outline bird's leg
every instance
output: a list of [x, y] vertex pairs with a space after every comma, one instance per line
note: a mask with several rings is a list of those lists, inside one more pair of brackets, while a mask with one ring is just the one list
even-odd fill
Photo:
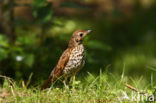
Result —
[[65, 89], [68, 89], [68, 86], [66, 84], [67, 79], [66, 77], [63, 81], [63, 83], [65, 87]]
[[66, 80], [63, 80], [63, 83], [66, 88]]
[[63, 80], [63, 83], [65, 87], [66, 85], [66, 80]]

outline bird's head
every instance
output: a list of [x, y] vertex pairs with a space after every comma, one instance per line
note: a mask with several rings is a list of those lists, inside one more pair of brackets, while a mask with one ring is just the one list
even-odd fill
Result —
[[82, 44], [83, 39], [93, 30], [78, 30], [74, 32], [69, 42], [68, 48], [69, 47], [74, 47], [78, 45]]

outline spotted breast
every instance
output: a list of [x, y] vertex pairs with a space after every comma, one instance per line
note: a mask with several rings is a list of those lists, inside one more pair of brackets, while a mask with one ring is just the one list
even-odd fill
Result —
[[67, 67], [65, 67], [63, 72], [65, 77], [70, 77], [74, 75], [83, 67], [85, 62], [84, 59], [84, 47], [82, 43], [81, 45], [79, 45], [74, 48], [73, 49], [71, 52], [71, 54], [69, 58], [69, 60], [66, 66]]

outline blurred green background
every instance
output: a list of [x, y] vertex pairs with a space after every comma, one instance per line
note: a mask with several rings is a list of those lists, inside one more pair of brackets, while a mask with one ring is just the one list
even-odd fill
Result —
[[63, 51], [67, 48], [67, 45], [72, 33], [76, 30], [81, 29], [92, 29], [93, 31], [91, 35], [83, 41], [86, 49], [86, 64], [82, 71], [78, 74], [81, 76], [85, 76], [89, 72], [94, 74], [98, 74], [100, 70], [106, 71], [106, 67], [109, 72], [120, 75], [124, 73], [124, 75], [131, 77], [136, 77], [136, 78], [141, 76], [145, 79], [150, 80], [154, 83], [156, 83], [156, 13], [156, 0], [1, 0], [0, 3], [0, 75], [8, 76], [12, 78], [17, 81], [26, 80], [32, 75], [32, 84], [35, 84], [47, 78], [53, 68], [56, 64]]

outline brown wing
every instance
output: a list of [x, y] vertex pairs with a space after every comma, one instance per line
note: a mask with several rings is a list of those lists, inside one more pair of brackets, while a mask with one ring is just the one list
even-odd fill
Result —
[[54, 69], [51, 74], [53, 76], [52, 81], [53, 82], [58, 78], [63, 75], [63, 71], [69, 59], [71, 51], [71, 49], [67, 49], [62, 55], [59, 60], [57, 65]]
[[51, 73], [48, 79], [41, 88], [41, 89], [45, 89], [45, 88], [49, 87], [50, 83], [55, 81], [56, 80], [61, 76], [63, 75], [63, 70], [65, 67], [69, 59], [71, 51], [71, 48], [67, 48], [69, 49], [66, 49], [60, 58], [57, 65], [56, 66]]

